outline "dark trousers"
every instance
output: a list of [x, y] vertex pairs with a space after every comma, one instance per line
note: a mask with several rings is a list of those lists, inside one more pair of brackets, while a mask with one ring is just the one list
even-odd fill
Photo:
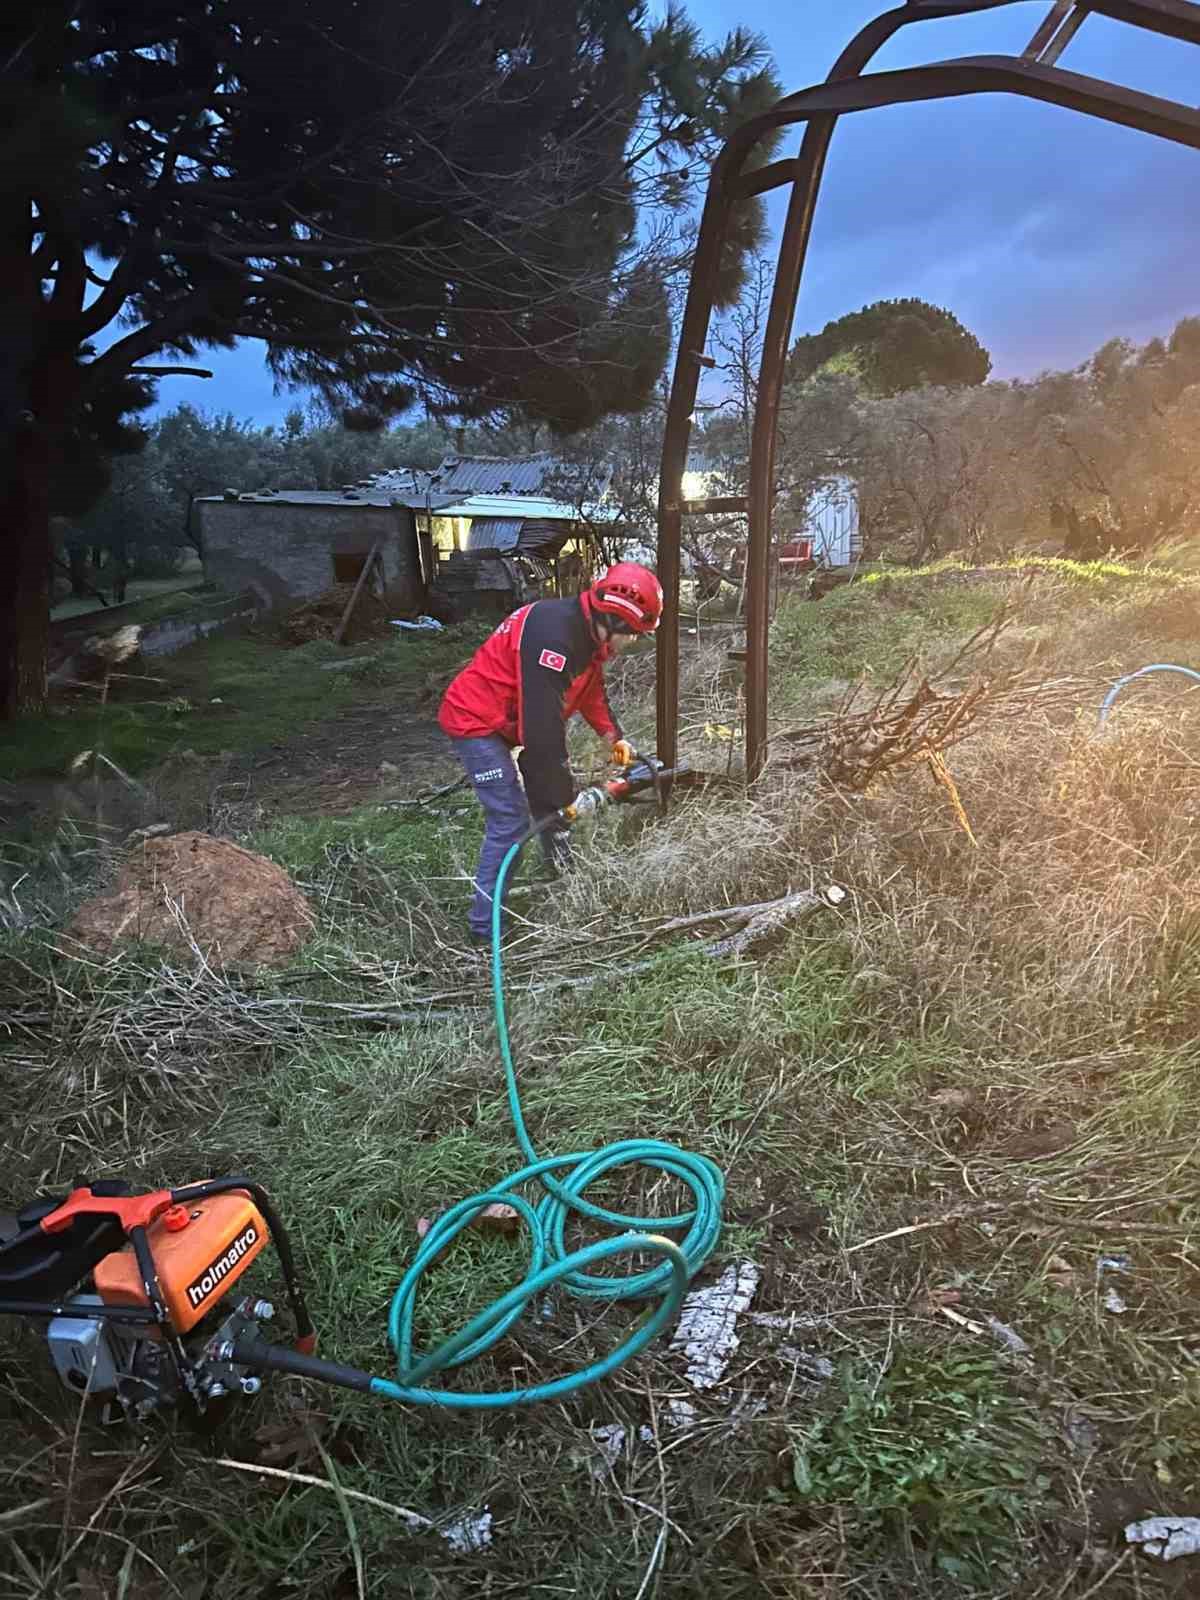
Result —
[[[493, 736], [450, 740], [484, 812], [485, 830], [475, 876], [475, 890], [468, 917], [471, 932], [485, 936], [491, 934], [494, 893], [500, 867], [507, 852], [531, 825], [531, 813], [510, 747], [501, 737]], [[539, 835], [546, 861], [558, 869], [569, 863], [570, 849], [565, 830], [550, 829]]]

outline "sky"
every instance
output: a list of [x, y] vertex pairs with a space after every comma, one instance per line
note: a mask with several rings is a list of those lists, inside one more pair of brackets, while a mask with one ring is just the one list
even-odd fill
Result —
[[[916, 296], [949, 308], [992, 351], [994, 376], [1007, 379], [1074, 365], [1116, 334], [1140, 341], [1167, 332], [1185, 315], [1200, 313], [1200, 152], [1013, 96], [978, 96], [844, 116], [833, 138], [794, 333], [809, 332], [874, 300]], [[742, 25], [765, 36], [787, 91], [822, 81], [846, 41], [884, 7], [884, 0], [686, 0], [686, 11], [710, 38]], [[1200, 102], [1200, 51], [1093, 15], [1061, 58], [1060, 66], [1194, 105]], [[912, 24], [882, 51], [871, 68], [881, 71], [965, 55], [1020, 52], [1049, 8], [1049, 0], [1030, 0], [978, 16]], [[276, 393], [259, 345], [248, 340], [232, 352], [208, 352], [203, 361], [217, 373], [213, 381], [171, 380], [160, 385], [158, 411], [183, 401], [262, 422], [278, 422], [298, 398]], [[770, 198], [770, 216], [776, 232], [787, 200], [782, 191]], [[794, 154], [802, 130], [796, 129], [778, 154]]]

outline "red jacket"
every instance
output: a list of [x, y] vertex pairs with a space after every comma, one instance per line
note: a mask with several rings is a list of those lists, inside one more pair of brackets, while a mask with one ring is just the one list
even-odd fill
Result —
[[578, 711], [600, 736], [613, 740], [621, 734], [606, 697], [602, 668], [611, 653], [608, 643], [599, 644], [592, 633], [590, 599], [586, 594], [575, 598], [542, 600], [521, 608], [503, 621], [448, 687], [439, 712], [439, 725], [452, 739], [498, 735], [511, 746], [524, 746], [520, 764], [531, 806], [536, 816], [569, 803], [575, 793], [567, 759], [565, 723]]

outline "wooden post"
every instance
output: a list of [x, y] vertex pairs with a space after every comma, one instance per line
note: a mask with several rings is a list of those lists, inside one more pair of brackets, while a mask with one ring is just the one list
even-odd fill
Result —
[[344, 611], [334, 636], [334, 643], [339, 645], [343, 643], [344, 637], [353, 613], [368, 577], [376, 563], [380, 560], [380, 543], [378, 539], [372, 546], [364, 563], [353, 591]]

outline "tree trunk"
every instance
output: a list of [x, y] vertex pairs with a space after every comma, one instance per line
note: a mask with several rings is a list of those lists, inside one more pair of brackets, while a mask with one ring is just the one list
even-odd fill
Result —
[[72, 596], [79, 598], [85, 598], [90, 592], [87, 576], [87, 551], [85, 547], [74, 545], [68, 547], [67, 556]]
[[49, 511], [49, 466], [45, 432], [39, 425], [34, 372], [37, 285], [32, 282], [29, 253], [30, 206], [26, 200], [7, 198], [0, 208], [0, 720], [43, 709], [45, 703], [52, 550]]
[[46, 698], [46, 661], [48, 647], [52, 550], [50, 534], [48, 470], [36, 429], [9, 430], [2, 452], [3, 470], [0, 480], [0, 664], [0, 721], [43, 710]]
[[127, 539], [120, 534], [114, 541], [110, 554], [112, 569], [111, 589], [114, 604], [124, 604], [127, 596], [127, 587], [131, 565], [128, 555]]

